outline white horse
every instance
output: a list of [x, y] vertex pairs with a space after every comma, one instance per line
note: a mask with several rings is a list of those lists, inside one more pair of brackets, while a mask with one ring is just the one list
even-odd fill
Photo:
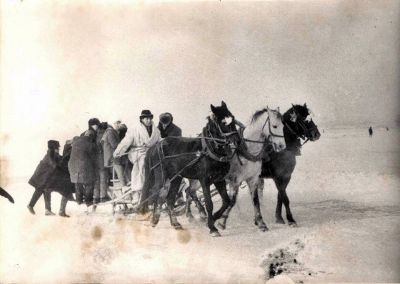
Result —
[[[237, 193], [240, 185], [244, 180], [247, 183], [252, 195], [258, 190], [259, 176], [261, 172], [262, 158], [268, 157], [268, 151], [280, 152], [286, 148], [285, 140], [283, 134], [283, 129], [282, 116], [278, 109], [272, 110], [267, 108], [256, 112], [253, 116], [249, 126], [243, 129], [241, 143], [238, 148], [235, 157], [233, 157], [230, 163], [230, 170], [226, 178], [227, 185], [231, 193]], [[200, 212], [200, 216], [204, 220], [206, 216], [204, 208], [199, 201], [195, 192], [200, 188], [200, 183], [196, 180], [191, 180], [189, 193]], [[236, 194], [232, 194], [231, 204], [221, 217], [218, 225], [225, 230], [225, 225], [230, 211], [236, 202]], [[262, 231], [269, 230], [262, 219], [259, 204], [255, 208], [255, 222]], [[192, 219], [193, 217], [190, 210], [190, 198], [187, 198], [187, 203], [186, 216]]]

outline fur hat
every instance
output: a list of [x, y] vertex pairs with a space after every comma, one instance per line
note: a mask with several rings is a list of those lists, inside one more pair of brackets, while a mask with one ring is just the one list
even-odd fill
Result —
[[60, 148], [60, 145], [58, 141], [54, 140], [49, 140], [48, 143], [48, 150], [54, 150]]
[[107, 122], [103, 122], [99, 124], [99, 128], [105, 130], [108, 128], [108, 123]]
[[120, 124], [120, 128], [119, 129], [120, 131], [127, 130], [127, 126], [124, 124]]
[[164, 113], [160, 115], [159, 119], [161, 123], [167, 125], [171, 123], [173, 119], [172, 115], [171, 114], [167, 112], [168, 113]]
[[142, 110], [140, 117], [140, 119], [142, 119], [146, 117], [148, 117], [152, 119], [153, 118], [153, 114], [151, 114], [150, 110]]
[[88, 122], [88, 126], [91, 127], [89, 126], [95, 125], [99, 126], [100, 123], [99, 119], [95, 118], [91, 118]]

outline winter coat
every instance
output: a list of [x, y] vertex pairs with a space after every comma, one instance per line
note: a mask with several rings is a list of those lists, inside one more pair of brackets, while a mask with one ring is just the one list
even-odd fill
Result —
[[101, 170], [104, 169], [105, 162], [104, 159], [104, 149], [101, 141], [105, 133], [105, 130], [101, 129], [99, 129], [96, 138], [96, 168], [97, 170]]
[[164, 129], [163, 130], [163, 126], [160, 121], [158, 128], [160, 131], [161, 137], [164, 138], [172, 136], [175, 137], [181, 137], [182, 135], [182, 130], [172, 122]]
[[89, 137], [85, 136], [75, 141], [72, 147], [71, 157], [68, 163], [68, 166], [71, 178], [71, 182], [76, 183], [83, 183], [87, 184], [94, 183], [96, 177], [95, 173], [95, 169], [96, 149], [95, 144], [91, 142]]
[[44, 191], [56, 191], [63, 195], [67, 197], [74, 192], [74, 187], [73, 183], [71, 183], [67, 165], [69, 156], [68, 155], [61, 156], [57, 153], [53, 152], [49, 150], [37, 167], [33, 175], [30, 179], [28, 183], [36, 189]]
[[57, 166], [61, 159], [61, 157], [59, 154], [52, 151], [48, 150], [46, 155], [44, 157], [40, 162], [35, 171], [33, 175], [29, 180], [28, 183], [36, 189], [44, 190], [48, 185], [49, 183], [50, 178], [53, 173], [53, 171]]
[[[154, 122], [152, 122], [152, 134], [150, 138], [147, 130], [145, 126], [141, 123], [133, 127], [129, 128], [124, 138], [118, 146], [113, 155], [119, 155], [124, 153], [130, 146], [128, 157], [133, 165], [131, 183], [132, 190], [135, 191], [141, 190], [143, 185], [144, 179], [144, 172], [143, 170], [144, 158], [147, 148], [155, 144], [161, 140], [161, 135], [159, 129], [155, 127]], [[135, 146], [146, 146], [136, 148]]]
[[101, 143], [103, 147], [104, 153], [104, 166], [106, 167], [110, 167], [112, 163], [113, 159], [113, 154], [117, 147], [120, 142], [119, 135], [118, 133], [113, 127], [109, 126], [106, 130], [102, 138]]

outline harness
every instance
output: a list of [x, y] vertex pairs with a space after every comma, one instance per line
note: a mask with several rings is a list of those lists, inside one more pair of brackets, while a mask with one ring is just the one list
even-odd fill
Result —
[[[213, 149], [210, 141], [213, 141], [216, 147], [222, 147], [224, 148], [229, 147], [229, 143], [227, 137], [238, 132], [235, 131], [227, 133], [222, 132], [222, 131], [218, 124], [216, 124], [218, 129], [219, 133], [224, 139], [215, 138], [212, 134], [209, 126], [204, 128], [202, 132], [203, 136], [197, 137], [194, 139], [201, 139], [202, 151], [190, 152], [167, 156], [164, 153], [163, 148], [163, 144], [165, 140], [160, 141], [153, 150], [153, 151], [157, 150], [159, 158], [159, 162], [153, 166], [150, 167], [150, 172], [160, 165], [162, 174], [162, 179], [164, 186], [152, 194], [136, 206], [139, 208], [149, 200], [155, 196], [159, 194], [160, 197], [164, 197], [167, 196], [170, 185], [172, 181], [182, 174], [184, 170], [193, 165], [197, 163], [202, 157], [207, 156], [214, 160], [219, 162], [228, 163], [233, 157], [234, 153], [230, 156], [218, 156]], [[191, 161], [185, 166], [181, 169], [170, 179], [166, 181], [164, 175], [165, 160], [167, 159], [174, 158], [186, 155], [193, 155], [194, 153], [197, 157]], [[207, 137], [208, 134], [211, 137]]]
[[[252, 161], [253, 162], [261, 161], [263, 158], [269, 160], [269, 155], [273, 150], [274, 149], [269, 149], [271, 150], [267, 151], [267, 146], [272, 145], [272, 137], [284, 138], [284, 135], [279, 135], [272, 132], [270, 120], [269, 115], [262, 128], [261, 133], [263, 133], [265, 127], [268, 122], [269, 135], [264, 141], [260, 141], [248, 139], [243, 137], [244, 128], [240, 128], [239, 130], [239, 134], [241, 138], [241, 140], [245, 143], [241, 143], [240, 147], [240, 154], [248, 160]], [[255, 143], [259, 143], [264, 145], [258, 154], [254, 155], [249, 152], [248, 149], [246, 142]], [[238, 157], [239, 162], [242, 166], [243, 165], [242, 160], [241, 162], [239, 155]]]

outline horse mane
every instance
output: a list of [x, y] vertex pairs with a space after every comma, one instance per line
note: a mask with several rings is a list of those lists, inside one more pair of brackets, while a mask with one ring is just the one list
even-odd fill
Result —
[[[268, 112], [268, 109], [265, 108], [261, 110], [255, 112], [252, 117], [251, 124], [252, 124], [258, 120], [260, 116], [266, 112]], [[278, 118], [280, 118], [283, 116], [280, 113], [274, 110], [270, 110], [270, 111], [278, 113], [277, 114]]]

